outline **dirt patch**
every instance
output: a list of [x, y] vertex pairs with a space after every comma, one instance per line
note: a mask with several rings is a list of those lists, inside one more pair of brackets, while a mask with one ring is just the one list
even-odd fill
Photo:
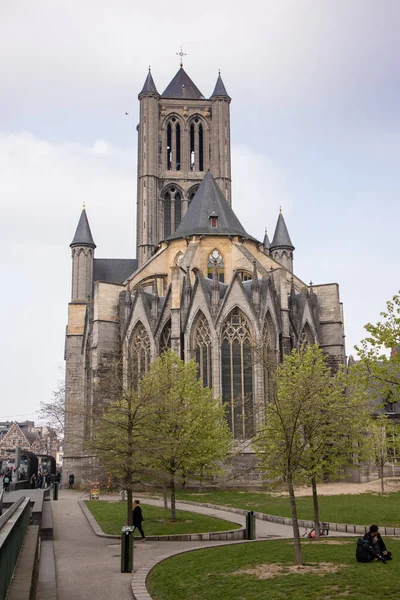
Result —
[[[339, 495], [352, 494], [375, 493], [380, 496], [381, 484], [380, 479], [364, 483], [337, 482], [333, 483], [324, 483], [318, 484], [318, 495]], [[385, 492], [388, 493], [395, 491], [400, 491], [400, 480], [397, 478], [385, 478]], [[312, 496], [312, 488], [306, 487], [299, 487], [295, 489], [296, 496]], [[271, 494], [278, 496], [288, 496], [288, 493], [284, 491], [279, 491]]]
[[251, 568], [245, 569], [241, 569], [230, 574], [233, 575], [256, 575], [257, 578], [262, 579], [269, 579], [277, 576], [295, 574], [314, 574], [322, 576], [327, 573], [336, 573], [341, 569], [348, 566], [344, 564], [339, 564], [324, 562], [305, 565], [295, 565], [273, 564], [264, 564]]

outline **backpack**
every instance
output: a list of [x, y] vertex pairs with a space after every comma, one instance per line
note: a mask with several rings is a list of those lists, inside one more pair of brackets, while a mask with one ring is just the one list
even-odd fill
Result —
[[5, 477], [3, 481], [4, 481], [5, 484], [9, 484], [10, 483], [10, 479], [7, 477]]

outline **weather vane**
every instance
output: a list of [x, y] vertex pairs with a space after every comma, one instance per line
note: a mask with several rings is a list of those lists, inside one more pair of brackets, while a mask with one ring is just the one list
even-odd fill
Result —
[[180, 52], [175, 54], [180, 56], [180, 66], [182, 69], [183, 65], [183, 56], [186, 56], [187, 54], [188, 53], [183, 53], [182, 49], [182, 45], [180, 48]]

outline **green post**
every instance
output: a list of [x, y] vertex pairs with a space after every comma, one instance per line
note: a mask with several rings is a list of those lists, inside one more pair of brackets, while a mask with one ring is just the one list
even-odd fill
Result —
[[134, 528], [131, 526], [123, 526], [121, 533], [121, 572], [133, 572], [133, 544], [134, 538], [133, 534]]
[[246, 516], [246, 539], [251, 540], [255, 540], [256, 538], [256, 521], [254, 511], [249, 511]]
[[53, 484], [53, 500], [56, 501], [58, 500], [58, 484], [59, 483], [55, 482]]

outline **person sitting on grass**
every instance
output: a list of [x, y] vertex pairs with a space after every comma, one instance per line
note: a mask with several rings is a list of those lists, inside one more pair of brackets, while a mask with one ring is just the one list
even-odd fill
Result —
[[369, 533], [365, 534], [364, 538], [372, 547], [377, 554], [381, 554], [385, 560], [392, 560], [392, 552], [388, 551], [384, 542], [379, 532], [378, 526], [374, 524], [370, 526]]
[[140, 500], [135, 500], [134, 503], [135, 505], [132, 512], [133, 530], [134, 531], [136, 527], [138, 529], [140, 533], [142, 538], [141, 542], [145, 542], [145, 535], [142, 527], [143, 517], [141, 507], [139, 506], [140, 502]]

